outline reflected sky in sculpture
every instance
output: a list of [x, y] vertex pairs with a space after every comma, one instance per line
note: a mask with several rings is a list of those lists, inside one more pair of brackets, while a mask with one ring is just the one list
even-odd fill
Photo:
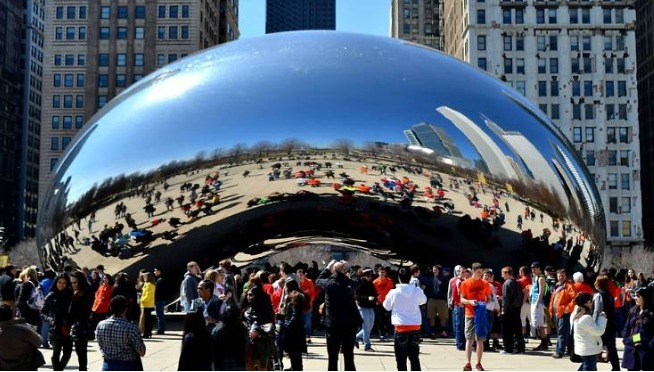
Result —
[[[173, 162], [189, 162], [200, 155], [217, 158], [216, 165], [227, 163], [229, 156], [266, 141], [281, 147], [289, 140], [298, 141], [295, 150], [333, 149], [335, 142], [344, 139], [359, 151], [374, 143], [383, 148], [399, 147], [405, 150], [392, 161], [406, 163], [417, 162], [426, 167], [450, 166], [462, 171], [482, 173], [497, 186], [531, 183], [540, 184], [564, 210], [558, 212], [561, 218], [572, 215], [582, 230], [588, 231], [604, 224], [596, 191], [581, 161], [551, 122], [529, 101], [494, 78], [469, 65], [430, 49], [395, 39], [364, 35], [317, 31], [274, 34], [225, 44], [196, 54], [162, 68], [133, 85], [94, 116], [58, 166], [49, 196], [45, 195], [40, 220], [50, 233], [41, 234], [41, 244], [54, 231], [70, 223], [70, 212], [84, 194], [114, 178], [138, 173], [145, 175]], [[425, 139], [426, 131], [433, 130], [432, 143]], [[419, 139], [412, 130], [422, 130], [423, 140]]]

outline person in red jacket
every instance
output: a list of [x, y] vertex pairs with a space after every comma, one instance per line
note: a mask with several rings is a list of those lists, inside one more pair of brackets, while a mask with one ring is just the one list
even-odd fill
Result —
[[557, 282], [552, 290], [552, 294], [549, 307], [552, 313], [552, 319], [556, 319], [557, 333], [558, 337], [557, 341], [556, 350], [552, 357], [558, 359], [562, 358], [568, 345], [570, 330], [570, 315], [574, 309], [575, 304], [574, 299], [577, 293], [572, 283], [567, 280], [567, 277], [564, 269], [557, 270]]
[[584, 282], [584, 277], [583, 273], [579, 272], [575, 272], [573, 275], [573, 279], [574, 281], [573, 285], [577, 293], [587, 293], [593, 296], [594, 292], [594, 291], [592, 287], [588, 284]]
[[388, 277], [389, 268], [385, 267], [380, 267], [379, 272], [378, 270], [379, 277], [374, 280], [373, 284], [378, 295], [375, 316], [377, 322], [378, 332], [380, 337], [380, 341], [387, 341], [391, 330], [391, 313], [384, 309], [382, 305], [387, 295], [394, 286], [393, 280]]
[[113, 277], [109, 274], [105, 273], [103, 280], [101, 284], [95, 294], [94, 302], [92, 308], [92, 315], [94, 324], [93, 327], [95, 327], [101, 321], [107, 318], [109, 314], [109, 310], [111, 299], [111, 295], [114, 284]]
[[305, 275], [303, 268], [296, 271], [297, 276], [300, 281], [300, 287], [305, 296], [306, 299], [309, 303], [304, 307], [307, 309], [304, 314], [304, 325], [306, 341], [309, 345], [311, 343], [312, 329], [313, 304], [315, 300], [316, 296], [315, 285], [313, 281]]

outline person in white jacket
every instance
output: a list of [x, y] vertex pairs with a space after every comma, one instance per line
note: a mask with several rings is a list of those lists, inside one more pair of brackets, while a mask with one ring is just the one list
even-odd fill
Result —
[[571, 317], [573, 321], [574, 343], [574, 352], [582, 358], [582, 363], [578, 371], [597, 371], [597, 355], [602, 352], [603, 346], [601, 338], [606, 329], [607, 319], [605, 314], [601, 313], [596, 321], [593, 317], [593, 299], [591, 295], [583, 292], [574, 297], [576, 306]]
[[419, 357], [419, 350], [420, 332], [422, 319], [420, 307], [428, 301], [422, 289], [410, 284], [411, 274], [406, 268], [401, 268], [398, 273], [399, 284], [389, 292], [384, 301], [383, 306], [386, 310], [391, 312], [391, 321], [395, 328], [394, 341], [394, 349], [398, 371], [407, 371], [407, 356], [410, 362], [412, 371], [417, 371], [421, 370]]

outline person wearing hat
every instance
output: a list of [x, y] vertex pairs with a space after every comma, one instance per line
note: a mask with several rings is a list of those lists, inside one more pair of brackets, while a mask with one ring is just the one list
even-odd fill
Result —
[[654, 303], [651, 289], [643, 287], [638, 289], [635, 294], [636, 305], [630, 310], [625, 327], [623, 335], [624, 350], [622, 363], [622, 367], [631, 370], [640, 370], [649, 371], [654, 370]]
[[364, 343], [365, 351], [374, 351], [371, 346], [371, 342], [370, 337], [373, 326], [375, 322], [375, 306], [378, 295], [374, 285], [372, 282], [372, 268], [364, 268], [362, 271], [360, 284], [355, 291], [355, 295], [357, 306], [363, 322], [361, 329], [356, 335], [357, 341], [354, 346], [358, 347], [358, 342], [361, 341]]
[[534, 351], [544, 351], [548, 350], [548, 336], [545, 330], [544, 307], [544, 298], [547, 291], [547, 283], [546, 278], [542, 271], [542, 265], [538, 262], [533, 262], [531, 265], [532, 277], [532, 284], [530, 294], [530, 306], [531, 324], [532, 328], [536, 330], [541, 342], [538, 346], [534, 348]]

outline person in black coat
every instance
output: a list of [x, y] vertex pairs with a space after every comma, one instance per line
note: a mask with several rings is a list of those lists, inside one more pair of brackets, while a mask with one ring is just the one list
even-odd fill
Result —
[[355, 286], [354, 282], [344, 274], [348, 271], [348, 265], [346, 261], [338, 261], [332, 260], [322, 272], [316, 281], [316, 285], [324, 290], [325, 296], [323, 323], [325, 328], [328, 354], [328, 370], [338, 370], [338, 354], [341, 350], [343, 354], [345, 370], [356, 370], [354, 362], [354, 349], [356, 333], [362, 324], [362, 320], [355, 302], [354, 290]]
[[205, 323], [204, 317], [201, 312], [190, 312], [185, 315], [184, 320], [182, 346], [178, 364], [178, 371], [208, 371], [212, 370], [211, 366], [212, 362], [212, 344], [211, 337]]
[[302, 357], [302, 353], [307, 352], [307, 346], [304, 329], [304, 314], [309, 308], [309, 302], [306, 297], [302, 292], [295, 280], [291, 280], [286, 282], [284, 290], [287, 292], [285, 311], [285, 318], [284, 351], [288, 353], [289, 358], [291, 362], [291, 370], [296, 371], [303, 371]]
[[49, 335], [48, 337], [53, 349], [51, 362], [53, 370], [58, 371], [62, 371], [67, 365], [72, 353], [72, 340], [70, 337], [70, 328], [71, 324], [69, 315], [72, 293], [68, 276], [65, 274], [60, 274], [55, 278], [55, 283], [46, 297], [44, 305], [41, 311], [41, 316], [42, 320], [50, 325]]
[[134, 322], [138, 324], [138, 322], [140, 315], [140, 308], [137, 302], [137, 293], [134, 285], [130, 282], [126, 273], [122, 272], [116, 275], [114, 288], [112, 290], [111, 297], [113, 298], [119, 295], [123, 296], [127, 299], [128, 303], [128, 308], [126, 318], [130, 321]]
[[654, 370], [654, 302], [652, 298], [652, 292], [645, 288], [641, 288], [636, 291], [636, 305], [630, 310], [623, 333], [623, 338], [624, 350], [622, 363], [622, 367], [632, 371], [637, 370], [650, 371]]
[[92, 320], [92, 307], [94, 300], [94, 296], [91, 286], [83, 272], [77, 271], [72, 274], [70, 279], [72, 292], [69, 317], [71, 326], [71, 338], [74, 344], [80, 371], [86, 371], [88, 364], [88, 341], [94, 338], [94, 331], [91, 326]]
[[31, 307], [29, 303], [31, 299], [33, 292], [39, 285], [36, 269], [29, 267], [22, 272], [20, 276], [22, 283], [16, 288], [18, 292], [17, 297], [16, 305], [21, 317], [29, 324], [35, 327], [39, 330], [41, 322], [40, 317], [40, 310]]

